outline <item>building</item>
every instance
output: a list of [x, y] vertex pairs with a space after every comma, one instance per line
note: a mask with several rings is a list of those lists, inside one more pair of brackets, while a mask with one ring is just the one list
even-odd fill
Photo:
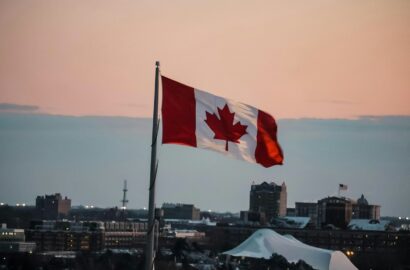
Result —
[[292, 217], [296, 216], [296, 209], [294, 208], [287, 208], [286, 215], [287, 216], [294, 216]]
[[148, 228], [147, 222], [120, 222], [112, 221], [110, 222], [104, 222], [104, 240], [105, 248], [130, 248], [138, 246], [142, 246], [145, 242], [146, 238], [146, 232]]
[[[410, 265], [410, 234], [406, 232], [370, 231], [332, 230], [284, 228], [274, 228], [275, 231], [283, 235], [291, 235], [298, 240], [306, 244], [321, 248], [335, 250], [339, 250], [345, 253], [359, 269], [372, 269], [376, 270], [395, 269], [407, 269]], [[238, 245], [248, 238], [251, 234], [261, 227], [222, 225], [218, 225], [206, 233], [208, 241], [207, 249], [219, 252], [223, 252], [231, 249]]]
[[33, 221], [30, 227], [26, 232], [26, 238], [30, 241], [35, 242], [39, 251], [101, 251], [104, 247], [104, 228], [102, 222], [84, 222], [62, 221], [54, 221]]
[[39, 251], [100, 251], [105, 248], [133, 248], [137, 246], [143, 246], [146, 239], [146, 232], [148, 228], [147, 222], [110, 221], [105, 222], [99, 221], [82, 221], [78, 222], [72, 221], [56, 221], [33, 221], [29, 230], [27, 230], [27, 238], [36, 243]]
[[38, 212], [41, 219], [47, 219], [52, 220], [61, 219], [67, 217], [69, 212], [71, 208], [71, 200], [66, 197], [64, 199], [59, 192], [53, 195], [37, 196], [36, 201], [36, 208]]
[[353, 204], [352, 217], [354, 219], [360, 219], [379, 220], [380, 218], [380, 206], [378, 205], [370, 205], [366, 199], [363, 194], [362, 194], [360, 198], [358, 199], [356, 203]]
[[356, 230], [375, 231], [394, 231], [396, 230], [390, 220], [363, 219], [352, 219], [349, 224], [348, 227], [349, 230]]
[[283, 181], [282, 185], [278, 185], [273, 182], [270, 183], [264, 182], [258, 185], [256, 184], [252, 184], [250, 192], [250, 203], [249, 212], [260, 212], [265, 213], [267, 220], [269, 221], [273, 218], [280, 216], [286, 216], [287, 202], [287, 192], [285, 183]]
[[170, 236], [177, 238], [190, 238], [192, 239], [203, 238], [205, 237], [205, 233], [203, 232], [199, 232], [196, 230], [188, 230], [184, 229], [186, 230], [174, 230], [171, 234]]
[[[316, 226], [318, 228], [325, 226], [336, 226], [334, 227], [345, 229], [352, 219], [365, 220], [375, 220], [375, 222], [380, 219], [380, 205], [370, 205], [362, 193], [360, 198], [356, 201], [352, 199], [341, 197], [328, 197], [318, 201], [318, 203], [296, 203], [296, 216], [309, 216], [314, 220], [318, 220]], [[317, 218], [314, 219], [315, 213], [317, 213]]]
[[298, 217], [309, 217], [311, 222], [311, 224], [310, 224], [313, 228], [317, 228], [318, 226], [317, 222], [318, 218], [318, 204], [315, 202], [296, 202], [295, 205], [295, 216]]
[[17, 229], [7, 228], [6, 224], [2, 224], [0, 230], [0, 252], [8, 253], [13, 252], [11, 253], [20, 252], [33, 252], [36, 248], [36, 244], [32, 242], [25, 242], [25, 233], [23, 229]]
[[318, 209], [318, 224], [321, 228], [325, 227], [345, 229], [351, 220], [352, 216], [352, 202], [350, 199], [339, 197], [328, 197], [318, 201], [317, 205]]
[[244, 222], [245, 223], [259, 223], [260, 225], [264, 225], [267, 223], [265, 213], [263, 212], [245, 211], [240, 211], [240, 220]]
[[35, 206], [31, 206], [22, 204], [16, 205], [9, 205], [3, 204], [5, 205], [0, 205], [0, 224], [4, 223], [8, 225], [8, 227], [12, 228], [16, 228], [23, 229], [28, 228], [31, 220], [39, 219], [38, 213]]
[[110, 221], [114, 220], [119, 221], [124, 221], [125, 217], [130, 218], [138, 218], [133, 215], [134, 210], [126, 209], [121, 209], [117, 207], [107, 208], [101, 208], [93, 206], [86, 205], [86, 206], [73, 207], [70, 211], [68, 220], [69, 219], [87, 221], [93, 221], [97, 220], [102, 221]]
[[199, 220], [200, 218], [200, 209], [196, 208], [193, 204], [180, 204], [164, 203], [162, 206], [163, 214], [163, 218], [166, 219], [180, 219]]

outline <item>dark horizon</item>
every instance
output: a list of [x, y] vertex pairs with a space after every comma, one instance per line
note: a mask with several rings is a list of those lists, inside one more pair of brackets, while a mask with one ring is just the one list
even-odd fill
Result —
[[[410, 158], [408, 154], [410, 145], [410, 117], [376, 117], [372, 116], [353, 120], [311, 119], [278, 120], [280, 142], [285, 152], [285, 164], [268, 169], [261, 168], [256, 165], [234, 160], [206, 151], [171, 145], [159, 146], [159, 165], [157, 205], [164, 202], [191, 203], [204, 210], [239, 212], [249, 207], [249, 189], [252, 182], [274, 181], [280, 185], [284, 180], [288, 187], [288, 207], [293, 207], [294, 201], [313, 201], [336, 194], [339, 183], [347, 184], [349, 189], [341, 194], [356, 200], [363, 193], [370, 203], [381, 205], [381, 216], [410, 216], [406, 206], [410, 203], [407, 193], [410, 188], [408, 179]], [[130, 208], [147, 208], [147, 193], [151, 121], [147, 118], [101, 117], [80, 117], [1, 113], [0, 118], [0, 161], [1, 201], [12, 204], [33, 202], [36, 196], [58, 192], [73, 199], [73, 204], [109, 207], [120, 205], [122, 194], [122, 180], [128, 179]]]

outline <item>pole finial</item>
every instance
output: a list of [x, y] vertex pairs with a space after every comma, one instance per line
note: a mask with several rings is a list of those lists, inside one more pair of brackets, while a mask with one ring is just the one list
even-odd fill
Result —
[[160, 65], [160, 61], [156, 61], [156, 66], [159, 67]]

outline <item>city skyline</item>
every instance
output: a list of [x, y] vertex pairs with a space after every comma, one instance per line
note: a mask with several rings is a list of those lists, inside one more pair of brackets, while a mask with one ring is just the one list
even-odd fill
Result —
[[221, 96], [251, 105], [274, 116], [279, 122], [278, 136], [285, 155], [284, 165], [268, 169], [259, 168], [204, 151], [173, 146], [160, 146], [159, 159], [158, 202], [166, 201], [194, 203], [203, 209], [236, 211], [247, 209], [247, 188], [254, 181], [286, 181], [289, 191], [289, 201], [313, 201], [336, 194], [339, 182], [349, 186], [346, 196], [358, 199], [362, 193], [373, 203], [382, 205], [382, 214], [410, 215], [403, 205], [408, 205], [410, 149], [409, 121], [410, 117], [410, 55], [409, 0], [394, 0], [329, 2], [316, 0], [306, 3], [275, 1], [196, 2], [181, 0], [174, 4], [163, 0], [153, 2], [124, 0], [120, 2], [72, 0], [24, 2], [5, 0], [0, 5], [0, 63], [0, 199], [12, 203], [44, 193], [63, 192], [80, 204], [110, 206], [119, 205], [122, 180], [128, 179], [131, 207], [147, 207], [148, 171], [155, 61], [160, 61], [163, 75]]

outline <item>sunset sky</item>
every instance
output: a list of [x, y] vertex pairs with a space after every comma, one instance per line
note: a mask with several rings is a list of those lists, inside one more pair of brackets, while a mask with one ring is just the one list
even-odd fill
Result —
[[246, 210], [249, 205], [249, 189], [252, 182], [273, 181], [288, 184], [288, 206], [292, 207], [295, 201], [314, 201], [336, 193], [339, 182], [348, 185], [349, 189], [343, 195], [356, 199], [363, 193], [370, 202], [382, 205], [382, 215], [410, 215], [410, 30], [410, 0], [312, 0], [308, 1], [212, 0], [0, 0], [0, 201], [12, 204], [22, 202], [33, 204], [35, 196], [59, 192], [73, 199], [73, 205], [88, 204], [111, 206], [119, 205], [123, 180], [128, 179], [130, 208], [147, 207], [152, 113], [155, 61], [160, 61], [162, 74], [193, 87], [248, 104], [268, 112], [278, 119], [278, 134], [285, 156], [284, 165], [267, 169], [205, 151], [169, 145], [159, 146], [158, 194], [156, 203], [169, 202], [193, 203], [203, 210], [234, 211]]
[[55, 114], [76, 115], [151, 116], [155, 60], [161, 61], [163, 74], [192, 86], [259, 107], [279, 118], [353, 118], [364, 115], [410, 115], [410, 0], [327, 1], [323, 0], [307, 1], [195, 1], [189, 0], [165, 1], [128, 1], [30, 0], [26, 1], [4, 0], [0, 3], [0, 103], [5, 103], [34, 106], [33, 111]]

